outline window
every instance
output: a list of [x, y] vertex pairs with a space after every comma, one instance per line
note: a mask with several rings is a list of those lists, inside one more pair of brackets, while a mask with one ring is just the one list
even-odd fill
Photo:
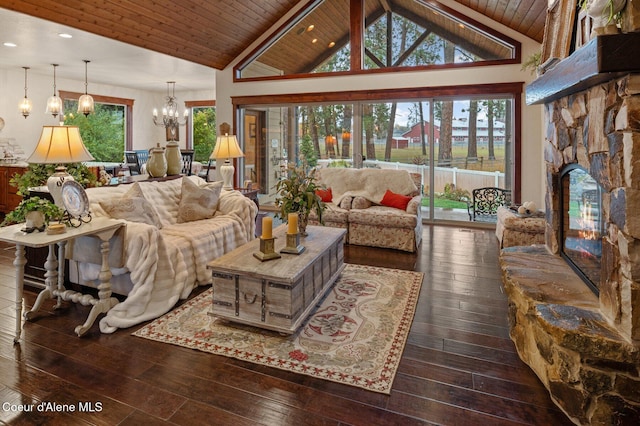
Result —
[[277, 78], [315, 74], [329, 74], [387, 70], [391, 68], [418, 69], [516, 63], [520, 61], [520, 43], [438, 3], [421, 0], [398, 0], [391, 2], [375, 0], [363, 0], [363, 11], [350, 9], [350, 0], [324, 0], [311, 2], [310, 6], [282, 27], [272, 38], [242, 61], [235, 69], [234, 79], [246, 79]]
[[188, 101], [184, 104], [190, 109], [191, 137], [188, 137], [190, 146], [194, 151], [194, 160], [203, 163], [207, 163], [214, 147], [217, 135], [216, 116], [215, 101]]
[[[520, 136], [513, 117], [520, 114], [519, 108], [522, 85], [514, 83], [479, 89], [469, 86], [458, 86], [459, 97], [443, 97], [438, 88], [401, 89], [389, 91], [318, 94], [319, 98], [336, 98], [330, 102], [295, 103], [296, 95], [281, 95], [275, 98], [281, 100], [283, 104], [273, 104], [274, 96], [234, 98], [239, 107], [242, 133], [240, 138], [245, 154], [242, 178], [259, 183], [263, 197], [261, 204], [272, 202], [275, 197], [273, 190], [288, 162], [297, 162], [300, 155], [318, 162], [319, 167], [365, 167], [405, 169], [419, 176], [423, 193], [424, 219], [468, 221], [466, 202], [474, 188], [493, 186], [514, 190], [517, 194], [519, 170], [514, 167]], [[341, 96], [350, 102], [340, 102]], [[369, 101], [373, 97], [379, 97], [377, 101]]]
[[414, 67], [430, 65], [455, 64], [496, 60], [508, 60], [513, 58], [515, 47], [480, 29], [480, 25], [475, 25], [453, 14], [418, 1], [404, 2], [391, 6], [386, 12], [382, 9], [378, 0], [366, 0], [366, 9], [372, 11], [367, 17], [364, 38], [365, 68], [370, 69], [390, 67]]
[[87, 116], [77, 113], [77, 103], [81, 93], [59, 91], [64, 103], [64, 124], [78, 126], [85, 145], [97, 162], [105, 162], [122, 163], [125, 151], [132, 145], [131, 136], [132, 131], [131, 122], [133, 100], [93, 95], [95, 103], [95, 112]]

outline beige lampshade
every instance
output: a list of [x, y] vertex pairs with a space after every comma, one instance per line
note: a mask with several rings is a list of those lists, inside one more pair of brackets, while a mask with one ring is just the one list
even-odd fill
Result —
[[230, 135], [226, 134], [223, 136], [218, 136], [215, 147], [209, 159], [228, 159], [233, 158], [244, 157], [243, 153], [239, 146], [237, 139], [235, 135]]
[[58, 164], [82, 162], [95, 160], [85, 147], [80, 134], [78, 126], [43, 126], [41, 135], [35, 150], [27, 160], [28, 163], [45, 164]]

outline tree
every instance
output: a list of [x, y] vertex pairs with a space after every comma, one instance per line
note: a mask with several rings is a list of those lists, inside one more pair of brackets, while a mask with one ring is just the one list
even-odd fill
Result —
[[318, 124], [316, 120], [316, 113], [315, 108], [310, 106], [311, 107], [307, 107], [309, 121], [308, 125], [313, 143], [314, 149], [318, 158], [320, 157], [320, 151], [318, 129]]
[[345, 105], [342, 123], [342, 149], [341, 156], [343, 159], [350, 158], [351, 132], [352, 121], [353, 113], [352, 105], [348, 104], [350, 105]]
[[477, 126], [478, 106], [478, 102], [475, 100], [471, 100], [470, 102], [468, 122], [469, 122], [468, 135], [467, 154], [467, 158], [478, 158], [477, 145]]
[[205, 163], [207, 162], [213, 150], [217, 136], [216, 127], [216, 110], [212, 107], [208, 107], [204, 108], [196, 108], [193, 117], [193, 134], [194, 160]]
[[[438, 155], [438, 161], [449, 160], [452, 158], [452, 131], [453, 109], [453, 101], [442, 101], [440, 137]], [[444, 46], [445, 46], [444, 52], [445, 62], [448, 63], [453, 62], [454, 58], [455, 46], [453, 43], [446, 41]]]
[[365, 104], [363, 107], [363, 125], [365, 136], [366, 158], [370, 160], [375, 160], [376, 158], [374, 139], [374, 121], [373, 106], [370, 104]]
[[301, 139], [300, 144], [300, 155], [304, 158], [306, 162], [309, 167], [314, 167], [317, 165], [318, 159], [313, 146], [311, 136], [307, 134], [304, 134]]
[[482, 102], [482, 108], [486, 111], [488, 120], [488, 156], [490, 160], [495, 160], [495, 152], [494, 129], [494, 124], [495, 120], [504, 117], [505, 111], [505, 100], [488, 100]]
[[391, 154], [393, 135], [394, 125], [397, 106], [396, 102], [391, 103], [390, 119], [390, 123], [387, 130], [387, 135], [386, 140], [387, 140], [385, 148], [385, 158], [384, 156], [385, 161], [391, 161]]
[[95, 159], [95, 161], [121, 163], [124, 158], [125, 141], [124, 134], [124, 107], [120, 105], [115, 105], [99, 103], [95, 103], [95, 112], [86, 116], [79, 114], [72, 113], [77, 110], [77, 100], [64, 99], [64, 111], [71, 111], [63, 117], [65, 125], [71, 125], [78, 126], [85, 146]]
[[417, 102], [412, 105], [409, 109], [409, 118], [408, 122], [410, 128], [417, 124], [421, 125], [420, 126], [420, 134], [422, 154], [424, 156], [428, 155], [427, 150], [427, 137], [425, 125], [424, 108], [422, 102]]

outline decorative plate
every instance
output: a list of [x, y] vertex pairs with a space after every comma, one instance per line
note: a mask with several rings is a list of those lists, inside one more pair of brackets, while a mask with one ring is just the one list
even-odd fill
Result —
[[75, 218], [80, 218], [89, 215], [89, 200], [83, 187], [75, 181], [67, 180], [63, 184], [61, 190], [63, 203], [65, 208], [69, 215]]

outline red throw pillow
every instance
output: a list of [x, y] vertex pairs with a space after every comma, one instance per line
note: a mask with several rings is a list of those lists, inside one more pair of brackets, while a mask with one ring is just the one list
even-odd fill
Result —
[[326, 188], [328, 189], [316, 189], [316, 194], [320, 197], [322, 202], [327, 202], [327, 203], [332, 201], [332, 192], [331, 188]]
[[384, 195], [380, 203], [381, 205], [391, 207], [397, 208], [402, 210], [406, 210], [408, 204], [412, 198], [404, 195], [395, 193], [389, 190], [387, 190]]

